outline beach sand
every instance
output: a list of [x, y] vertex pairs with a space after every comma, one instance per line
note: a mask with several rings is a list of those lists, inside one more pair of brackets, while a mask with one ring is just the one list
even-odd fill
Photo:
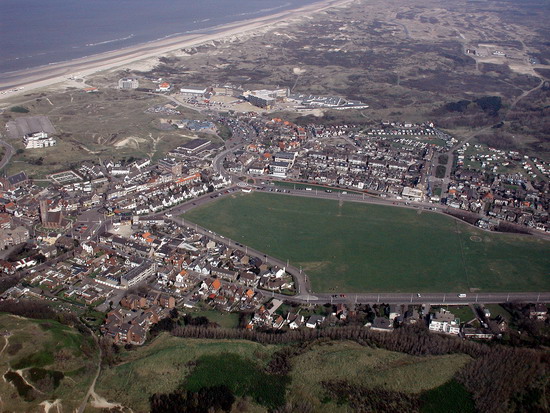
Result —
[[288, 10], [271, 15], [248, 20], [231, 23], [211, 29], [209, 34], [189, 34], [138, 45], [113, 51], [68, 61], [0, 75], [0, 91], [9, 91], [0, 96], [0, 100], [26, 93], [30, 90], [42, 88], [58, 84], [72, 84], [71, 78], [83, 79], [87, 76], [102, 71], [123, 68], [142, 70], [149, 68], [156, 63], [156, 58], [169, 53], [209, 42], [244, 36], [252, 36], [282, 24], [298, 21], [303, 18], [330, 8], [343, 7], [357, 0], [326, 0], [312, 4], [296, 9]]

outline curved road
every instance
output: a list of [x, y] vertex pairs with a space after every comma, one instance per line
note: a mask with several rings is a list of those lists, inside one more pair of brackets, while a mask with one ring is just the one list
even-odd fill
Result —
[[0, 170], [4, 168], [8, 164], [15, 152], [15, 151], [12, 145], [3, 140], [0, 140], [0, 145], [4, 147], [6, 151], [1, 161], [0, 162]]

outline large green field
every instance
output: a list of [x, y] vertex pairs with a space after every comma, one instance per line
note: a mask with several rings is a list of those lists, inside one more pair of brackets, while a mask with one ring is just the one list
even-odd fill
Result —
[[485, 232], [441, 214], [403, 208], [345, 202], [341, 204], [335, 201], [261, 193], [251, 193], [227, 197], [186, 213], [185, 218], [230, 238], [301, 267], [310, 276], [313, 292], [345, 291], [350, 292], [445, 292], [468, 291], [550, 291], [550, 243], [533, 237]]

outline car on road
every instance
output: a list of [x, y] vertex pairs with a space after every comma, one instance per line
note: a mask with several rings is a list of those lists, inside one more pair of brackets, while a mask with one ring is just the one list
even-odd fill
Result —
[[417, 297], [420, 298], [421, 298], [421, 294], [419, 293], [417, 293]]
[[459, 296], [457, 297], [461, 298], [465, 298], [468, 296], [466, 294], [462, 293], [457, 295]]

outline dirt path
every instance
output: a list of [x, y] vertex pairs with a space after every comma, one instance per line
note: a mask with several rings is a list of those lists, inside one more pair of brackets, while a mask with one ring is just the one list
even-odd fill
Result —
[[[6, 336], [4, 335], [3, 337], [5, 341], [5, 343], [2, 349], [1, 351], [0, 349], [0, 357], [4, 351], [7, 347], [9, 343], [9, 341], [8, 336]], [[0, 411], [3, 411], [3, 402], [0, 396]], [[5, 372], [2, 374], [2, 378], [4, 376]], [[9, 368], [8, 369], [9, 371]]]
[[97, 370], [94, 378], [79, 408], [78, 407], [77, 413], [83, 413], [89, 401], [91, 406], [95, 408], [108, 409], [117, 409], [122, 412], [127, 411], [133, 413], [132, 409], [126, 407], [118, 403], [113, 403], [109, 402], [104, 398], [100, 396], [95, 392], [95, 388], [96, 382], [101, 372], [102, 349], [99, 345], [98, 340], [95, 334], [90, 330], [90, 332], [94, 338], [98, 347], [98, 359]]
[[4, 338], [5, 342], [4, 346], [3, 347], [1, 351], [0, 349], [0, 355], [2, 355], [2, 354], [7, 347], [9, 343], [9, 341], [8, 336], [1, 336]]
[[517, 104], [518, 103], [523, 99], [533, 92], [543, 87], [545, 81], [544, 79], [539, 77], [538, 80], [539, 78], [540, 83], [532, 89], [525, 91], [513, 101], [508, 110], [503, 120], [504, 121], [505, 121], [508, 114], [512, 112]]
[[79, 413], [83, 413], [88, 402], [92, 394], [95, 394], [95, 385], [101, 371], [102, 351], [96, 336], [90, 329], [90, 331], [95, 341], [98, 346], [98, 355], [97, 370], [94, 378], [80, 406], [77, 411]]
[[42, 394], [44, 393], [37, 388], [24, 377], [24, 369], [20, 369], [18, 370], [14, 370], [14, 372], [18, 374], [27, 385], [31, 387], [37, 392]]

